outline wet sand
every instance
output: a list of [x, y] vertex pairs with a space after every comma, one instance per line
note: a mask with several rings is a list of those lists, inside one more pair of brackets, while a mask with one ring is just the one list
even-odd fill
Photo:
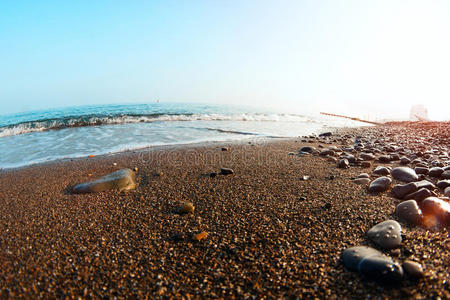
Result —
[[[287, 297], [340, 299], [369, 297], [410, 298], [449, 298], [450, 242], [448, 228], [428, 229], [403, 225], [403, 241], [399, 252], [386, 252], [400, 262], [407, 258], [421, 263], [425, 269], [425, 278], [418, 281], [406, 279], [397, 285], [386, 286], [345, 269], [340, 257], [343, 250], [356, 245], [374, 246], [366, 237], [367, 231], [377, 223], [394, 217], [395, 206], [400, 202], [388, 192], [377, 195], [367, 194], [367, 187], [354, 184], [351, 179], [363, 172], [371, 172], [376, 165], [397, 166], [398, 162], [386, 164], [376, 163], [370, 168], [355, 166], [340, 170], [335, 163], [317, 155], [287, 155], [305, 146], [331, 146], [314, 138], [298, 138], [288, 140], [264, 141], [236, 144], [215, 144], [155, 149], [31, 166], [26, 168], [0, 171], [0, 298], [24, 296], [28, 298], [45, 297], [128, 297], [242, 298], [246, 297], [265, 298]], [[73, 185], [99, 177], [122, 168], [135, 168], [138, 185], [135, 190], [123, 192], [111, 191], [94, 194], [75, 195], [70, 192]], [[449, 126], [430, 129], [403, 124], [397, 126], [392, 135], [394, 141], [399, 142], [394, 133], [401, 134], [404, 143], [416, 143], [418, 136], [440, 140], [438, 147], [449, 149]], [[355, 129], [330, 137], [329, 141], [341, 148], [343, 142], [351, 144], [359, 134], [373, 139], [390, 136], [379, 127]], [[182, 202], [193, 202], [195, 213], [182, 215], [176, 212]], [[219, 172], [221, 167], [233, 168], [233, 175], [210, 177], [210, 172]], [[193, 235], [206, 231], [209, 236], [199, 241], [193, 240]], [[308, 180], [301, 180], [304, 175], [310, 176]], [[221, 151], [225, 145], [230, 151]]]

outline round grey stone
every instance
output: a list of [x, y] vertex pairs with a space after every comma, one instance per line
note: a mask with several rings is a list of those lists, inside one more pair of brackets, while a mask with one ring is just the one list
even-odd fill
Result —
[[367, 234], [369, 238], [374, 242], [381, 247], [385, 249], [391, 249], [396, 248], [400, 246], [402, 240], [401, 233], [401, 226], [397, 221], [393, 220], [387, 220], [376, 225], [369, 230]]
[[410, 182], [417, 181], [418, 179], [418, 177], [414, 170], [408, 167], [396, 167], [398, 168], [394, 168], [391, 173], [394, 178], [395, 179], [400, 181], [409, 183]]
[[370, 193], [378, 193], [383, 192], [389, 189], [390, 185], [391, 185], [392, 181], [389, 177], [383, 177], [385, 176], [381, 177], [380, 177], [371, 182], [368, 189]]
[[437, 178], [440, 178], [442, 173], [445, 171], [442, 168], [438, 167], [434, 167], [429, 170], [429, 176]]

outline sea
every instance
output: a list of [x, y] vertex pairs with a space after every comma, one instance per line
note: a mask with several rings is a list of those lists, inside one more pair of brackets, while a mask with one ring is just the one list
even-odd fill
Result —
[[106, 154], [157, 146], [187, 144], [216, 141], [221, 142], [293, 137], [322, 133], [340, 127], [348, 127], [361, 126], [360, 122], [318, 115], [306, 115], [271, 111], [240, 106], [195, 104], [189, 103], [154, 103], [146, 104], [122, 104], [79, 106], [26, 112], [0, 116], [0, 169], [14, 168], [56, 160]]

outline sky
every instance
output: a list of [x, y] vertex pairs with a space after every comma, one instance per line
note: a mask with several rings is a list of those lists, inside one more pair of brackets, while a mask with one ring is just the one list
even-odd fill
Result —
[[376, 0], [285, 1], [244, 0], [128, 1], [101, 0], [91, 1], [40, 1], [0, 0], [0, 114], [75, 105], [163, 101], [242, 104], [267, 107], [298, 113], [312, 113], [321, 111], [373, 118], [408, 118], [412, 104], [424, 104], [431, 119], [450, 120], [450, 1]]

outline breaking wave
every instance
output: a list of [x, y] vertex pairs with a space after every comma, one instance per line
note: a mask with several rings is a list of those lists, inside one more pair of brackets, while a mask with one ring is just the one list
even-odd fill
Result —
[[219, 114], [193, 114], [139, 114], [99, 115], [70, 116], [59, 118], [41, 119], [13, 124], [0, 127], [0, 137], [3, 137], [41, 131], [56, 130], [67, 128], [95, 126], [138, 123], [160, 122], [169, 121], [249, 121], [272, 122], [282, 121], [289, 122], [316, 122], [306, 116], [291, 114], [247, 114], [249, 113], [231, 115]]

